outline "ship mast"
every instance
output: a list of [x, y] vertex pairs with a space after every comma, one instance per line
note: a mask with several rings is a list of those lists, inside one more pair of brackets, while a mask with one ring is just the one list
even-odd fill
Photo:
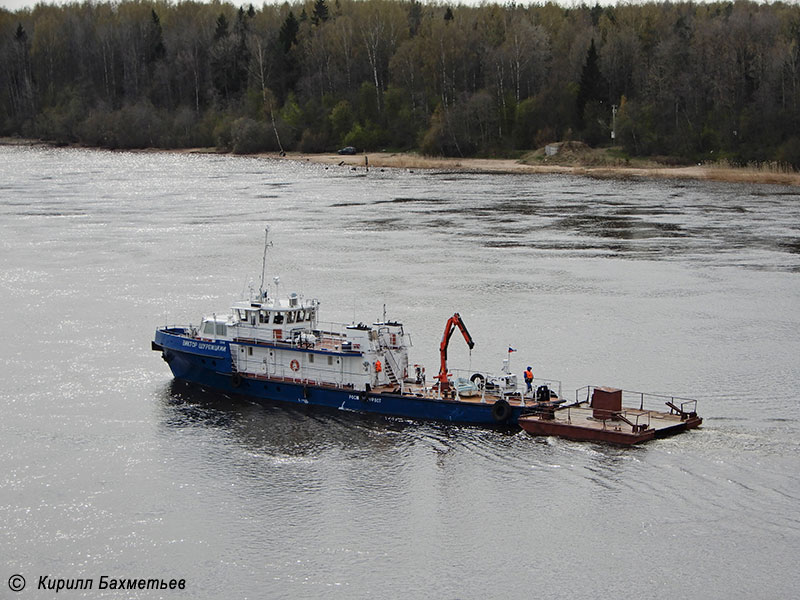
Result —
[[263, 300], [266, 296], [264, 289], [264, 285], [266, 266], [266, 260], [267, 252], [268, 248], [272, 246], [272, 242], [268, 241], [269, 226], [265, 226], [265, 237], [264, 250], [262, 264], [262, 269], [260, 289], [260, 296]]

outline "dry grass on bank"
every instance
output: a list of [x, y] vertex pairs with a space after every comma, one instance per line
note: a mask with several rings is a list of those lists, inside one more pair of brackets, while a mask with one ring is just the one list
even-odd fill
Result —
[[366, 155], [369, 168], [397, 168], [409, 170], [426, 169], [459, 172], [567, 174], [602, 178], [638, 178], [710, 180], [743, 183], [761, 183], [800, 186], [800, 173], [773, 163], [743, 168], [724, 163], [681, 166], [672, 166], [650, 159], [626, 159], [611, 153], [606, 149], [590, 149], [586, 152], [573, 151], [557, 160], [552, 157], [544, 157], [544, 149], [523, 156], [520, 160], [502, 159], [427, 157], [412, 153], [370, 153], [351, 156], [342, 156], [335, 154], [310, 154], [290, 153], [282, 158], [352, 169], [364, 169]]
[[708, 163], [703, 165], [710, 179], [725, 181], [771, 184], [800, 185], [800, 174], [788, 165], [772, 161], [754, 164], [750, 164], [745, 167], [736, 167], [723, 160], [715, 163]]
[[578, 172], [592, 176], [613, 177], [639, 176], [644, 177], [701, 179], [718, 181], [791, 185], [800, 185], [800, 174], [785, 163], [767, 162], [749, 165], [745, 167], [736, 166], [725, 160], [692, 165], [676, 164], [676, 160], [665, 157], [643, 158], [627, 158], [620, 148], [591, 148], [580, 142], [565, 142], [559, 145], [558, 152], [552, 156], [548, 156], [544, 148], [526, 154], [521, 160], [524, 164], [569, 166]]

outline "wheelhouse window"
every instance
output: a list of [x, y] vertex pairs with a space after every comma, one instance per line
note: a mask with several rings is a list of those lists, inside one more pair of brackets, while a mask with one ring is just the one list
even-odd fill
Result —
[[203, 331], [204, 334], [210, 335], [214, 335], [215, 329], [215, 323], [210, 321], [209, 321], [204, 324], [202, 332]]
[[289, 311], [286, 313], [287, 319], [287, 323], [293, 323], [295, 320], [295, 312], [293, 311]]
[[284, 317], [282, 313], [278, 312], [276, 312], [274, 316], [274, 324], [282, 324], [284, 320]]
[[259, 312], [259, 322], [263, 324], [268, 324], [269, 322], [269, 318], [270, 316], [269, 311], [262, 310], [260, 311]]
[[227, 327], [225, 323], [222, 323], [218, 322], [214, 325], [216, 325], [216, 335], [221, 336], [226, 336], [227, 334]]

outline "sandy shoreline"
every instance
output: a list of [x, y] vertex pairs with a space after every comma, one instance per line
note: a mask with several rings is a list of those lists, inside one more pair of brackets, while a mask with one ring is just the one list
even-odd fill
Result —
[[745, 168], [729, 168], [716, 166], [660, 167], [588, 166], [540, 165], [525, 164], [513, 159], [494, 159], [426, 157], [408, 153], [387, 153], [377, 152], [350, 156], [342, 156], [335, 154], [312, 154], [288, 153], [281, 157], [275, 154], [262, 154], [258, 156], [353, 168], [364, 169], [366, 156], [370, 168], [390, 168], [443, 170], [457, 172], [544, 174], [564, 174], [603, 178], [619, 178], [686, 179], [746, 183], [763, 183], [785, 185], [800, 185], [800, 172], [787, 173]]
[[[261, 153], [247, 156], [312, 163], [347, 169], [382, 168], [460, 172], [518, 174], [562, 174], [611, 179], [647, 178], [654, 179], [684, 179], [800, 186], [800, 172], [785, 172], [762, 169], [725, 167], [710, 165], [675, 167], [660, 166], [652, 167], [567, 165], [535, 165], [525, 164], [513, 159], [455, 158], [422, 156], [415, 153], [374, 152], [354, 155], [340, 155], [333, 153], [309, 154], [291, 152], [280, 155], [276, 153]], [[194, 154], [219, 154], [215, 148], [194, 148], [190, 149], [155, 149], [139, 150], [146, 152], [172, 152]], [[0, 138], [0, 145], [53, 146], [45, 142], [15, 138]]]

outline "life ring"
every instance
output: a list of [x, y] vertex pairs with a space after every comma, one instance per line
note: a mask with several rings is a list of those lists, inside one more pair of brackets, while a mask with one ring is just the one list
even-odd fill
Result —
[[485, 377], [480, 373], [475, 373], [470, 377], [470, 381], [474, 383], [479, 390], [483, 390], [485, 386]]
[[290, 367], [292, 371], [298, 371], [300, 367], [298, 360], [294, 359], [290, 362]]
[[231, 379], [231, 384], [234, 388], [238, 388], [241, 384], [242, 383], [242, 379], [241, 375], [237, 372], [236, 372], [232, 374]]
[[494, 403], [491, 410], [493, 418], [499, 423], [507, 421], [512, 414], [512, 410], [510, 404], [506, 400], [502, 399]]

